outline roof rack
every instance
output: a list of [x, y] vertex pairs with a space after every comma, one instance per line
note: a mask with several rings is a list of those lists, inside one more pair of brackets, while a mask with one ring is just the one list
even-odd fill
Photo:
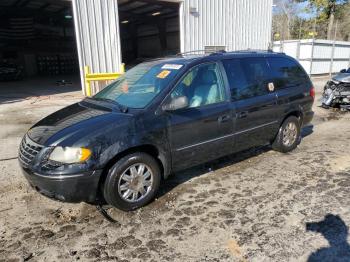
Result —
[[247, 48], [249, 49], [235, 50], [228, 53], [240, 52], [244, 53], [245, 52], [253, 52], [257, 53], [259, 52], [264, 53], [262, 52], [270, 53], [274, 51], [270, 49], [253, 49]]
[[230, 53], [250, 53], [248, 52], [257, 53], [275, 53], [282, 54], [286, 55], [285, 54], [284, 52], [276, 52], [271, 49], [251, 49], [247, 48], [249, 49], [238, 50], [227, 52]]
[[198, 52], [204, 52], [207, 50], [193, 50], [191, 51], [182, 52], [175, 54], [178, 56], [189, 54], [195, 53]]
[[189, 55], [187, 54], [200, 55], [206, 55], [210, 56], [217, 55], [221, 55], [227, 53], [227, 54], [242, 53], [273, 53], [286, 54], [282, 52], [275, 52], [271, 49], [253, 49], [247, 48], [249, 49], [236, 50], [232, 51], [218, 50], [212, 52], [208, 52], [208, 50], [196, 50], [188, 51], [180, 53], [177, 53], [176, 56]]
[[219, 54], [223, 55], [221, 54], [228, 53], [224, 50], [218, 50], [209, 54], [210, 56]]

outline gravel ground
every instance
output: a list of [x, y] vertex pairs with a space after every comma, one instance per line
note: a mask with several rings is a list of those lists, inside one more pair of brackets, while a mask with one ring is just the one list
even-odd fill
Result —
[[[276, 153], [268, 147], [257, 148], [226, 157], [174, 175], [164, 183], [158, 198], [148, 206], [133, 212], [126, 213], [116, 210], [109, 211], [118, 222], [114, 224], [108, 222], [91, 205], [61, 203], [48, 199], [33, 191], [27, 184], [19, 169], [16, 157], [18, 145], [21, 137], [32, 124], [49, 113], [80, 99], [80, 91], [70, 92], [67, 86], [43, 97], [35, 97], [35, 93], [17, 97], [14, 82], [0, 86], [0, 140], [0, 261], [201, 261], [350, 261], [350, 248], [348, 242], [348, 226], [350, 222], [349, 198], [350, 174], [350, 153], [349, 149], [350, 129], [350, 114], [319, 108], [317, 100], [314, 107], [316, 114], [312, 125], [303, 129], [303, 141], [296, 150], [287, 154]], [[317, 99], [326, 80], [318, 79], [313, 81], [317, 88]]]

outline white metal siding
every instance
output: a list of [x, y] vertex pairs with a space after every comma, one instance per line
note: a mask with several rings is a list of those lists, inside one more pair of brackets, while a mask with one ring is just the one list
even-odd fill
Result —
[[[196, 50], [204, 50], [204, 46], [225, 46], [227, 51], [245, 49], [249, 48], [254, 49], [267, 49], [270, 41], [271, 35], [272, 7], [272, 0], [185, 0], [182, 4], [180, 10], [181, 46], [181, 52]], [[194, 9], [196, 12], [189, 11]]]
[[[180, 37], [181, 51], [204, 50], [205, 46], [225, 46], [227, 51], [245, 49], [249, 48], [254, 49], [267, 49], [271, 36], [272, 10], [272, 0], [184, 0], [181, 4], [179, 15], [180, 17]], [[122, 63], [119, 31], [118, 4], [118, 0], [72, 0], [74, 13], [75, 29], [79, 57], [82, 85], [84, 88], [84, 79], [83, 66], [86, 65], [90, 66], [91, 72], [101, 73], [102, 72], [114, 72], [120, 70], [120, 64]], [[195, 8], [198, 13], [190, 13], [190, 8]], [[99, 86], [93, 85], [93, 94]]]
[[283, 52], [289, 55], [289, 56], [296, 57], [298, 56], [298, 43], [296, 42], [291, 42], [290, 44], [284, 47]]
[[[332, 73], [338, 72], [342, 69], [350, 67], [350, 42], [338, 41], [334, 42], [329, 40], [318, 40], [309, 39], [305, 40], [290, 40], [282, 42], [276, 41], [273, 48], [274, 51], [281, 51], [283, 50], [286, 54], [298, 59], [301, 64], [304, 68], [309, 74], [326, 74], [332, 71]], [[299, 44], [299, 57], [295, 51], [296, 51]], [[333, 65], [332, 62], [332, 55], [333, 57]], [[297, 42], [297, 46], [295, 45]]]
[[[72, 0], [74, 16], [75, 28], [82, 84], [84, 87], [84, 78], [83, 67], [86, 65], [90, 66], [91, 72], [101, 73], [104, 72], [116, 72], [120, 71], [121, 59], [118, 10], [118, 4], [117, 0]], [[98, 88], [94, 84], [93, 87]]]

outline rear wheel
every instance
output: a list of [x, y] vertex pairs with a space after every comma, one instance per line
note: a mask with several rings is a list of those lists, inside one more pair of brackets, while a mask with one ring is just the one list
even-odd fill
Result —
[[285, 153], [291, 151], [296, 148], [301, 138], [300, 133], [300, 122], [298, 118], [294, 116], [290, 116], [283, 122], [275, 139], [272, 145], [273, 149], [277, 151]]
[[159, 188], [161, 177], [159, 166], [156, 160], [146, 153], [133, 153], [122, 158], [113, 165], [109, 171], [104, 184], [104, 197], [108, 204], [125, 211], [133, 210], [143, 206], [150, 202], [155, 196]]

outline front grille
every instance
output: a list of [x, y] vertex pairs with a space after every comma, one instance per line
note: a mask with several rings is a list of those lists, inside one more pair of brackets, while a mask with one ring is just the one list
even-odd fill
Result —
[[336, 91], [343, 92], [349, 92], [350, 90], [350, 83], [339, 83], [339, 84], [334, 87], [336, 87]]
[[35, 157], [40, 151], [43, 147], [43, 146], [38, 144], [33, 141], [26, 135], [25, 135], [20, 145], [19, 152], [19, 159], [24, 166], [29, 166], [32, 162]]

